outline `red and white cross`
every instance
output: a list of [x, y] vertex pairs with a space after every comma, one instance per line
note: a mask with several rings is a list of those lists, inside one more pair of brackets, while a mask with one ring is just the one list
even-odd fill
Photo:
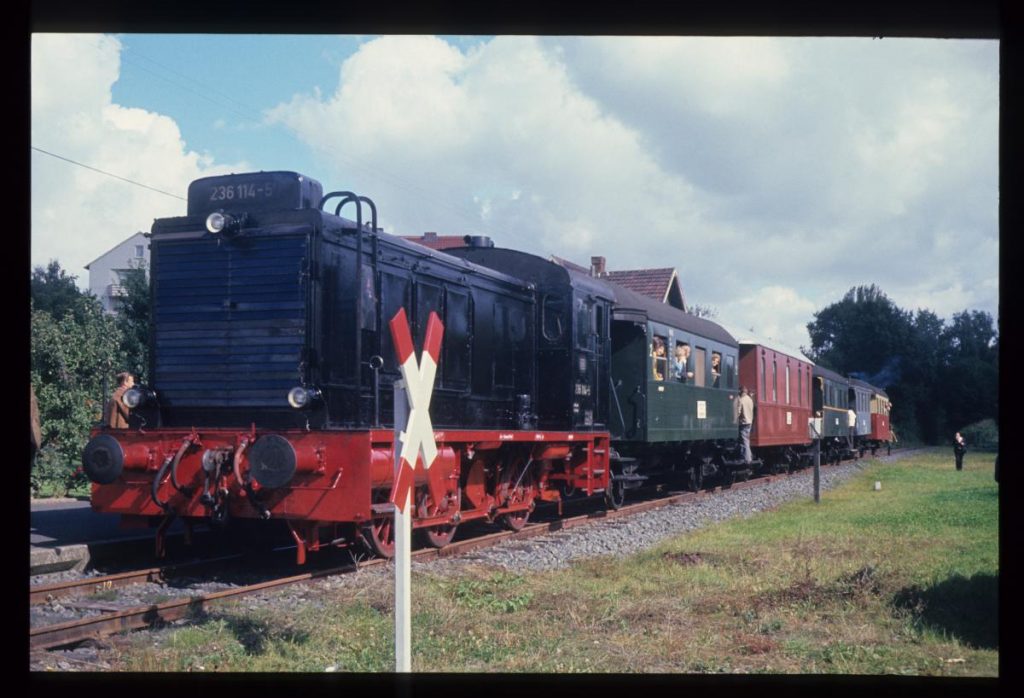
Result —
[[421, 359], [417, 362], [407, 316], [403, 307], [390, 321], [390, 329], [410, 409], [407, 423], [399, 438], [402, 443], [399, 470], [395, 478], [389, 501], [403, 513], [407, 497], [414, 484], [416, 468], [425, 472], [431, 496], [435, 503], [440, 503], [446, 495], [444, 478], [439, 469], [431, 469], [438, 452], [429, 411], [436, 372], [440, 356], [444, 327], [438, 315], [432, 311], [429, 315]]

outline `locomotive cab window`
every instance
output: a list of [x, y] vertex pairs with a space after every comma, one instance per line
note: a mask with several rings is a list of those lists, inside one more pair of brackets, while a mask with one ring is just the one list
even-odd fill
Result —
[[575, 314], [576, 312], [576, 347], [583, 350], [593, 350], [593, 345], [592, 338], [594, 334], [594, 307], [593, 303], [577, 298]]
[[548, 294], [544, 297], [542, 309], [542, 333], [545, 339], [551, 342], [557, 342], [562, 339], [565, 329], [565, 309], [563, 300], [561, 296], [554, 294]]

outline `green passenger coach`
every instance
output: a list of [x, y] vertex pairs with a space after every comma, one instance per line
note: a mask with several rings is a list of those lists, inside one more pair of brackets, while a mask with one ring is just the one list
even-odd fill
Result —
[[[617, 286], [612, 319], [612, 355], [611, 370], [616, 400], [612, 407], [611, 428], [614, 439], [649, 443], [733, 439], [738, 431], [733, 410], [738, 387], [737, 369], [738, 345], [731, 335], [718, 325]], [[676, 347], [686, 347], [685, 376], [675, 369]], [[654, 345], [664, 346], [664, 356], [656, 355]]]

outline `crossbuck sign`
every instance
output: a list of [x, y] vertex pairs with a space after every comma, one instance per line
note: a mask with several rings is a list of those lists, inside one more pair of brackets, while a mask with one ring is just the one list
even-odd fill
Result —
[[[443, 478], [437, 470], [430, 472], [438, 452], [429, 411], [430, 404], [443, 336], [444, 327], [437, 314], [432, 311], [429, 316], [421, 359], [418, 364], [404, 307], [390, 320], [390, 329], [394, 344], [409, 406], [409, 412], [405, 428], [398, 437], [402, 443], [398, 468], [389, 501], [401, 511], [405, 511], [407, 495], [412, 491], [416, 466], [427, 473], [431, 497], [435, 503], [441, 502], [446, 494]], [[401, 429], [396, 416], [396, 430]]]
[[402, 308], [390, 321], [390, 329], [402, 377], [394, 383], [395, 470], [390, 502], [394, 505], [395, 565], [395, 667], [397, 672], [411, 672], [411, 503], [417, 467], [426, 471], [429, 490], [434, 502], [441, 502], [445, 494], [444, 480], [439, 468], [432, 468], [438, 452], [429, 411], [434, 382], [441, 349], [444, 327], [435, 311], [429, 315], [421, 360], [417, 362], [407, 317]]

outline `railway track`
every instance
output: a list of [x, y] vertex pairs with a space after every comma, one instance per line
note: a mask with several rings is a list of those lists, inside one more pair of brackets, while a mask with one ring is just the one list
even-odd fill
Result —
[[[127, 608], [119, 608], [109, 604], [78, 604], [101, 613], [70, 621], [30, 628], [30, 646], [32, 650], [52, 649], [131, 630], [146, 628], [197, 616], [214, 604], [248, 595], [386, 564], [386, 560], [375, 558], [279, 578], [220, 591]], [[424, 561], [461, 555], [505, 541], [521, 540], [597, 522], [613, 520], [668, 506], [710, 497], [721, 491], [760, 487], [794, 474], [783, 473], [763, 476], [733, 483], [729, 486], [720, 485], [695, 492], [681, 492], [624, 506], [617, 510], [601, 510], [530, 524], [519, 531], [502, 531], [453, 542], [443, 548], [424, 548], [412, 552], [412, 560]], [[85, 596], [134, 584], [165, 581], [184, 572], [196, 572], [204, 566], [223, 564], [243, 558], [242, 553], [198, 562], [151, 568], [56, 584], [31, 586], [30, 604], [41, 604], [60, 598]]]

